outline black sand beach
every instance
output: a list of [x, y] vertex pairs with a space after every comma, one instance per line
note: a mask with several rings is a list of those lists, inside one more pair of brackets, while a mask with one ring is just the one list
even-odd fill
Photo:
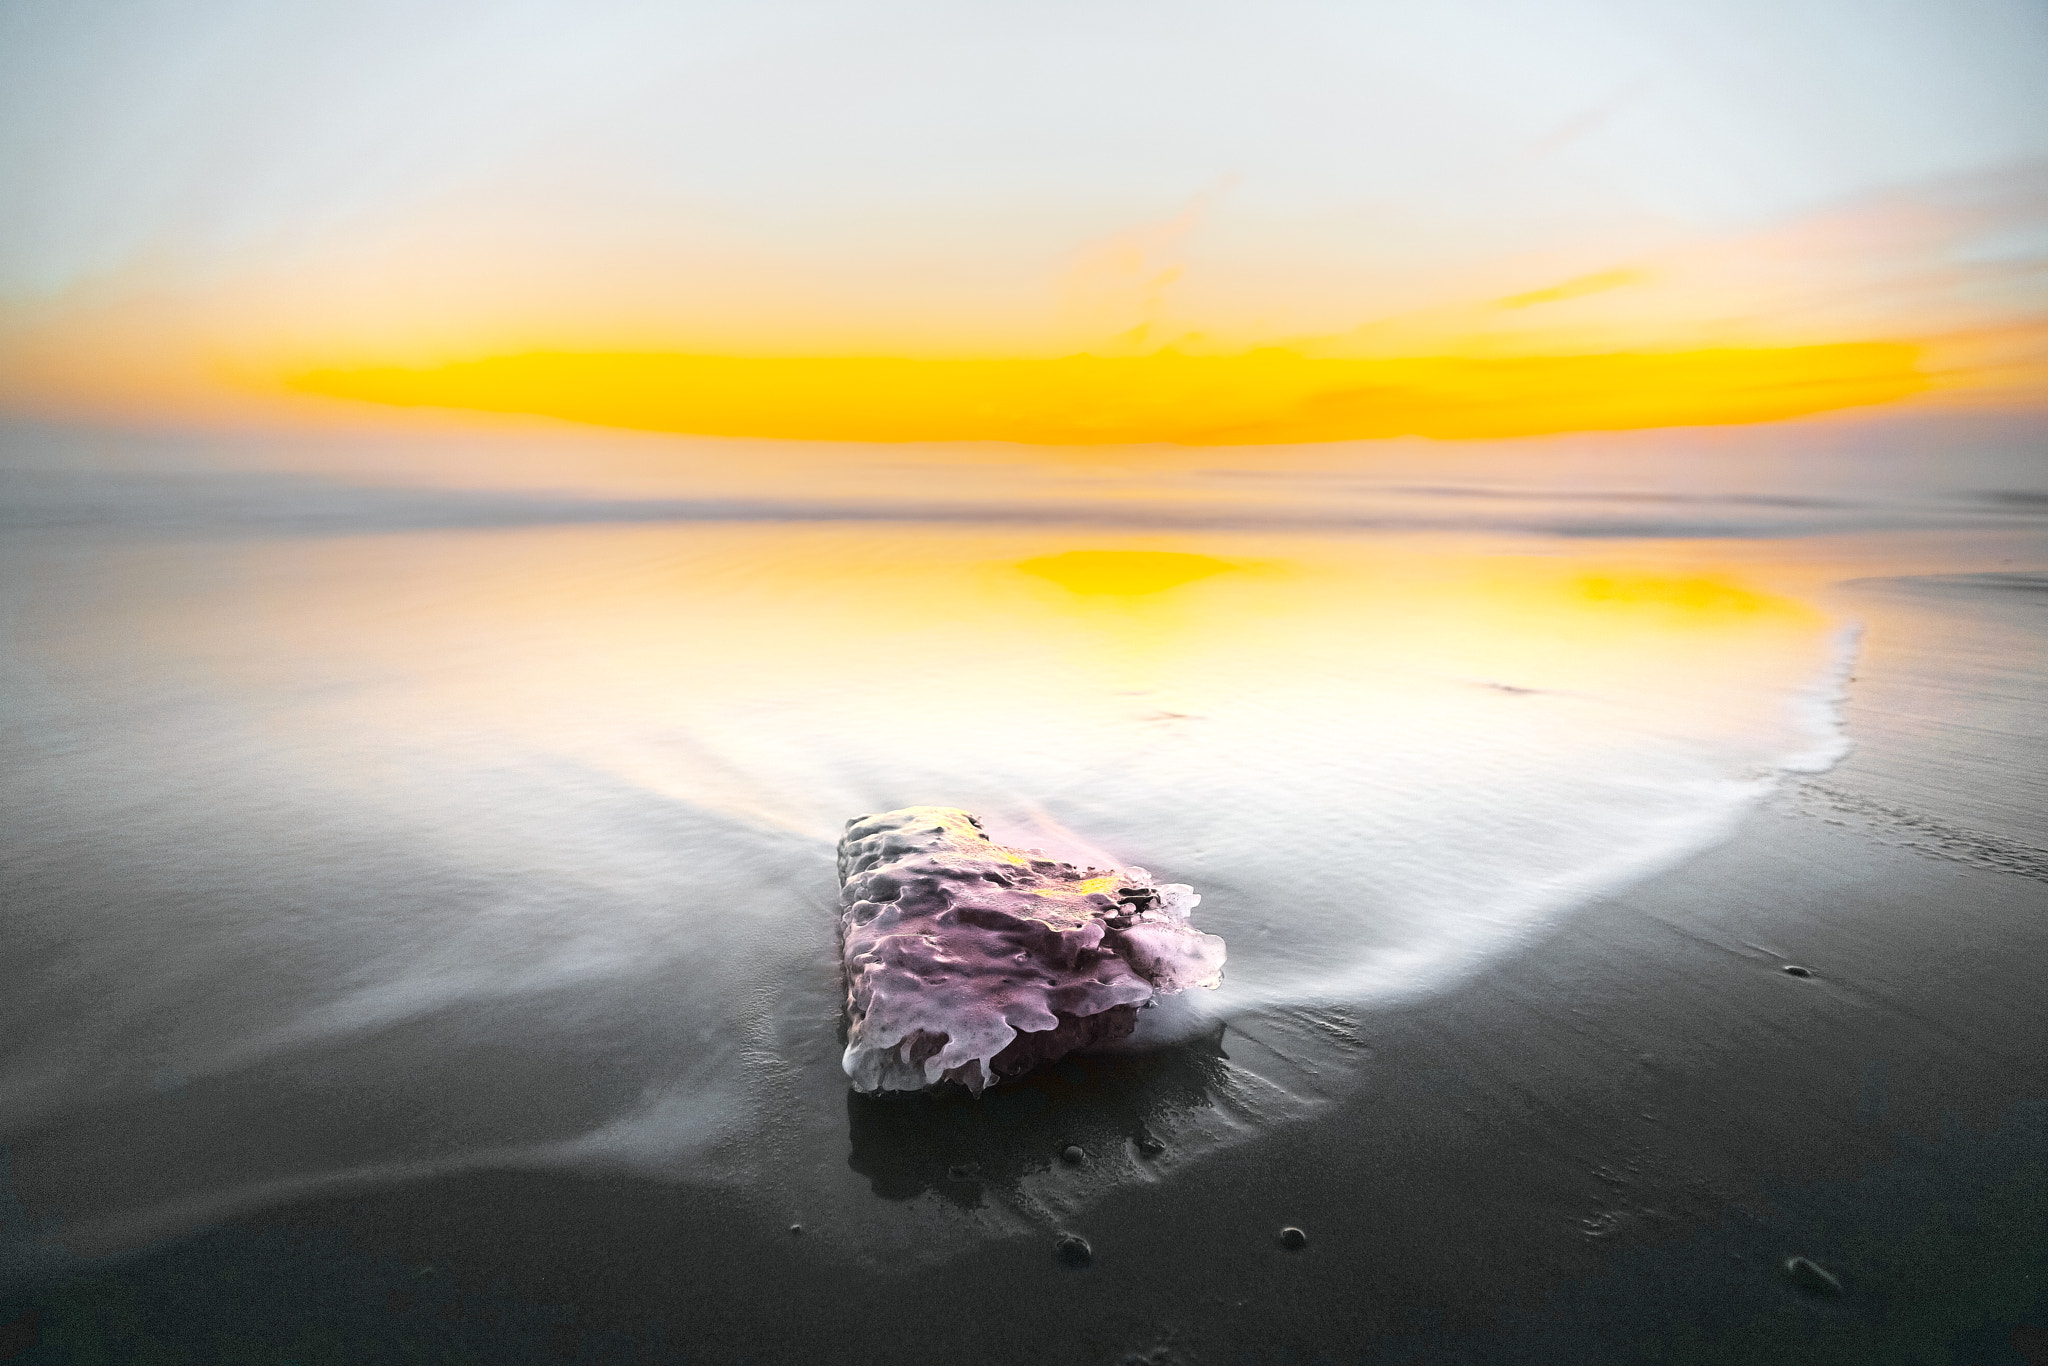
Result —
[[[1322, 1362], [1326, 1361], [2038, 1362], [2048, 1309], [2048, 1039], [2039, 968], [2048, 952], [2048, 887], [2040, 878], [1932, 856], [1899, 829], [1831, 813], [1762, 811], [1736, 841], [1633, 893], [1588, 909], [1538, 950], [1427, 1006], [1360, 1022], [1366, 1084], [1337, 1110], [1147, 1188], [1111, 1195], [1076, 1224], [1095, 1256], [1084, 1271], [1056, 1263], [1051, 1237], [1006, 1239], [938, 1266], [892, 1268], [819, 1255], [760, 1198], [618, 1179], [480, 1173], [271, 1210], [8, 1300], [17, 1360]], [[1091, 1128], [1118, 1105], [1101, 1067], [1080, 1067], [1014, 1151], [980, 1133], [949, 1143], [853, 1129], [851, 1162], [870, 1161], [879, 1199], [942, 1187], [961, 1155], [1051, 1167], [1067, 1113]], [[1835, 1296], [1801, 1288], [1782, 1266], [1805, 1255], [1841, 1281]], [[1299, 1253], [1277, 1245], [1287, 1223], [1310, 1235]]]
[[[768, 1175], [744, 1186], [565, 1170], [468, 1168], [272, 1191], [260, 1208], [206, 1217], [201, 1228], [88, 1236], [61, 1214], [158, 1165], [203, 1167], [205, 1152], [150, 1152], [154, 1120], [113, 1109], [14, 1130], [0, 1215], [0, 1361], [71, 1362], [1482, 1362], [1945, 1362], [2032, 1366], [2048, 1359], [2048, 863], [2039, 845], [2045, 597], [2035, 567], [1993, 559], [1975, 571], [1847, 583], [1867, 629], [1845, 716], [1855, 753], [1826, 774], [1789, 780], [1720, 845], [1625, 891], [1599, 898], [1453, 988], [1379, 1009], [1283, 1009], [1154, 1056], [1069, 1061], [988, 1100], [845, 1098], [843, 1111], [803, 1119], [829, 1141], [770, 1131], [733, 1162]], [[486, 1114], [499, 1133], [528, 1111], [538, 1132], [623, 1083], [522, 1041], [501, 1006], [439, 1014], [435, 1038], [505, 1034], [508, 1061], [436, 1079], [451, 1115]], [[1233, 1106], [1228, 1058], [1249, 1049], [1288, 1061], [1306, 1090], [1329, 1084], [1304, 1114], [1179, 1161], [1159, 1119]], [[281, 1108], [246, 1110], [247, 1125], [381, 1123], [360, 1046], [324, 1084], [317, 1053], [268, 1080]], [[853, 1172], [867, 1201], [806, 1210], [807, 1163]], [[969, 1237], [920, 1249], [899, 1213], [923, 1202]], [[412, 1067], [433, 1042], [392, 1030], [389, 1067]], [[1088, 1266], [1055, 1255], [1063, 1231], [1089, 1241]], [[289, 1109], [326, 1083], [327, 1110]]]

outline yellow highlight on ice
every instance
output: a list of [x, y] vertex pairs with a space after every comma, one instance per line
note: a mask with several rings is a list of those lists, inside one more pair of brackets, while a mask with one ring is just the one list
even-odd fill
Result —
[[1194, 446], [1307, 442], [1389, 437], [1494, 438], [1570, 431], [1763, 422], [1902, 398], [1929, 387], [1914, 346], [1893, 341], [1818, 345], [1500, 358], [1324, 359], [1276, 348], [1229, 356], [1197, 356], [1168, 351], [1146, 356], [1043, 359], [752, 358], [652, 353], [533, 352], [420, 368], [323, 369], [295, 376], [289, 385], [302, 392], [388, 404], [534, 414], [611, 426], [721, 436], [887, 442], [991, 440], [1054, 445], [1174, 443]]

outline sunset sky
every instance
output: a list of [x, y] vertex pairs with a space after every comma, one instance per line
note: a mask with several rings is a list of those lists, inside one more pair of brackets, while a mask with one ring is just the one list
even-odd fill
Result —
[[663, 431], [813, 439], [1228, 444], [1421, 435], [1453, 438], [1767, 420], [1883, 403], [2042, 407], [2048, 225], [2048, 12], [2030, 0], [1554, 0], [1245, 4], [629, 3], [625, 0], [340, 5], [327, 0], [13, 0], [0, 10], [0, 401], [17, 413], [131, 421], [380, 422], [420, 407], [523, 413]]

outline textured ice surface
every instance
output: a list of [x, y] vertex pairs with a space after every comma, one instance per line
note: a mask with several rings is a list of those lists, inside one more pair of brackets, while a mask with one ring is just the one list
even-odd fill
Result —
[[1188, 916], [1199, 898], [1184, 884], [1155, 885], [1145, 869], [1088, 869], [993, 843], [974, 816], [951, 807], [917, 806], [851, 820], [839, 847], [842, 940], [851, 1027], [842, 1065], [860, 1091], [913, 1090], [955, 1080], [975, 1092], [1081, 1047], [1115, 1041], [1131, 1034], [1138, 1009], [1158, 995], [1220, 985], [1225, 955], [1223, 939], [1194, 930]]

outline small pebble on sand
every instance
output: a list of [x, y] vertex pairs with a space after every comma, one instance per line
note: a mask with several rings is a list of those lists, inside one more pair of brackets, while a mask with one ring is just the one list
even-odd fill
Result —
[[1092, 1248], [1086, 1239], [1074, 1234], [1062, 1234], [1056, 1243], [1056, 1254], [1060, 1262], [1071, 1267], [1085, 1267], [1092, 1264]]
[[1079, 1145], [1068, 1145], [1061, 1153], [1062, 1160], [1070, 1165], [1079, 1165], [1085, 1160], [1085, 1152]]
[[1812, 977], [1812, 970], [1804, 966], [1798, 965], [1786, 965], [1781, 969], [1786, 974], [1797, 977]]
[[1289, 1250], [1299, 1250], [1305, 1247], [1307, 1242], [1307, 1237], [1304, 1231], [1297, 1227], [1289, 1226], [1280, 1230], [1279, 1239], [1282, 1246]]

